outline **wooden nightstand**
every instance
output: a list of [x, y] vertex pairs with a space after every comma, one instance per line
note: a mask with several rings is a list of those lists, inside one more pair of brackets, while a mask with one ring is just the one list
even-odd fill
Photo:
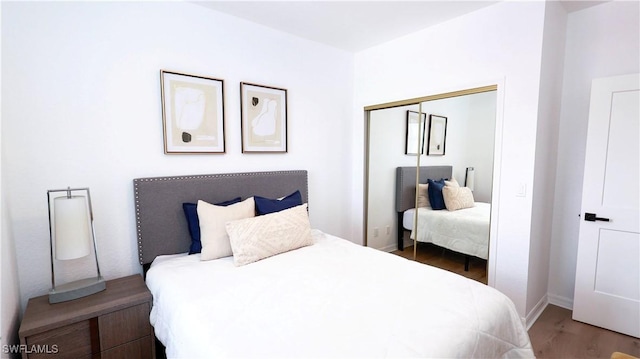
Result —
[[19, 331], [23, 358], [41, 358], [45, 357], [66, 358], [155, 358], [155, 343], [153, 331], [149, 321], [149, 315], [152, 303], [152, 297], [140, 274], [106, 281], [106, 290], [83, 298], [61, 303], [49, 304], [47, 295], [30, 299], [27, 306]]

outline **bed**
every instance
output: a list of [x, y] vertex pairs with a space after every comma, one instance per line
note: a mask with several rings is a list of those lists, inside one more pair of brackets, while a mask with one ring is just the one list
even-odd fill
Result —
[[[185, 358], [238, 357], [248, 358], [357, 357], [460, 357], [504, 358], [534, 357], [527, 333], [512, 302], [497, 290], [449, 272], [356, 244], [315, 229], [308, 230], [312, 244], [243, 265], [237, 265], [235, 255], [212, 260], [202, 260], [203, 253], [188, 255], [191, 240], [181, 204], [202, 199], [214, 203], [237, 197], [265, 196], [277, 200], [299, 190], [307, 207], [307, 171], [275, 171], [250, 173], [142, 178], [133, 180], [140, 262], [146, 270], [146, 282], [154, 298], [150, 317], [157, 339], [166, 347], [167, 357]], [[228, 230], [238, 221], [227, 222]]]
[[[432, 243], [436, 245], [465, 255], [465, 270], [468, 270], [470, 255], [486, 260], [488, 256], [488, 245], [490, 229], [490, 203], [475, 202], [472, 207], [460, 209], [453, 211], [445, 210], [434, 210], [427, 206], [418, 208], [418, 218], [417, 239], [414, 226], [415, 214], [416, 167], [396, 167], [396, 202], [398, 237], [398, 249], [402, 250], [404, 245], [403, 240], [405, 230], [411, 231], [411, 238], [423, 243]], [[428, 179], [436, 180], [443, 179], [450, 179], [452, 175], [452, 166], [422, 166], [420, 170], [420, 183], [427, 183]]]

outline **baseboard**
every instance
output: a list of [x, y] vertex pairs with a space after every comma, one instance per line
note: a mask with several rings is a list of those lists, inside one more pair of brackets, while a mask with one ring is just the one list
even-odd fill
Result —
[[527, 316], [525, 320], [525, 326], [528, 331], [542, 313], [549, 303], [548, 299], [548, 295], [544, 295], [540, 300]]
[[564, 308], [569, 310], [573, 310], [573, 300], [568, 298], [548, 293], [547, 295], [549, 304], [552, 304], [556, 306]]
[[397, 243], [395, 244], [388, 245], [382, 248], [379, 248], [379, 250], [386, 252], [392, 252], [396, 250], [397, 250]]

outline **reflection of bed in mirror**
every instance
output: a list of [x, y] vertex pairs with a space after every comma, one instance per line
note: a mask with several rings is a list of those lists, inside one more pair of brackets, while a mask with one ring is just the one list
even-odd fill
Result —
[[[468, 270], [470, 255], [486, 260], [488, 256], [488, 246], [490, 226], [490, 203], [475, 202], [468, 208], [453, 210], [444, 209], [438, 210], [432, 209], [430, 205], [418, 208], [418, 223], [416, 232], [413, 224], [415, 220], [416, 167], [396, 167], [396, 204], [398, 232], [398, 249], [402, 251], [404, 244], [404, 231], [411, 231], [411, 236], [413, 240], [417, 232], [417, 242], [430, 243], [465, 255], [465, 271]], [[420, 168], [419, 183], [426, 184], [428, 179], [435, 180], [448, 179], [452, 178], [452, 166], [424, 166]]]

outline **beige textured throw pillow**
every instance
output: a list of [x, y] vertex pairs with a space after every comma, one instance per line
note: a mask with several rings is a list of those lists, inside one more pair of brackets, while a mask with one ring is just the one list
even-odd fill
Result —
[[307, 203], [281, 211], [252, 218], [228, 222], [226, 228], [229, 236], [234, 258], [234, 264], [239, 267], [265, 258], [313, 244], [309, 219], [307, 209]]
[[428, 184], [418, 184], [418, 200], [417, 207], [420, 208], [430, 208], [431, 206], [429, 201], [428, 192]]
[[255, 216], [255, 204], [252, 196], [241, 202], [226, 206], [218, 206], [199, 200], [197, 204], [197, 210], [200, 227], [202, 247], [201, 256], [201, 260], [209, 260], [227, 257], [232, 255], [231, 247], [226, 229], [226, 222], [247, 218], [251, 218]]
[[473, 195], [470, 189], [466, 187], [460, 187], [444, 186], [442, 191], [445, 204], [447, 210], [452, 211], [461, 209], [474, 207], [474, 200]]
[[460, 186], [456, 179], [452, 177], [450, 180], [445, 180], [445, 184], [446, 186], [455, 187], [460, 187]]

